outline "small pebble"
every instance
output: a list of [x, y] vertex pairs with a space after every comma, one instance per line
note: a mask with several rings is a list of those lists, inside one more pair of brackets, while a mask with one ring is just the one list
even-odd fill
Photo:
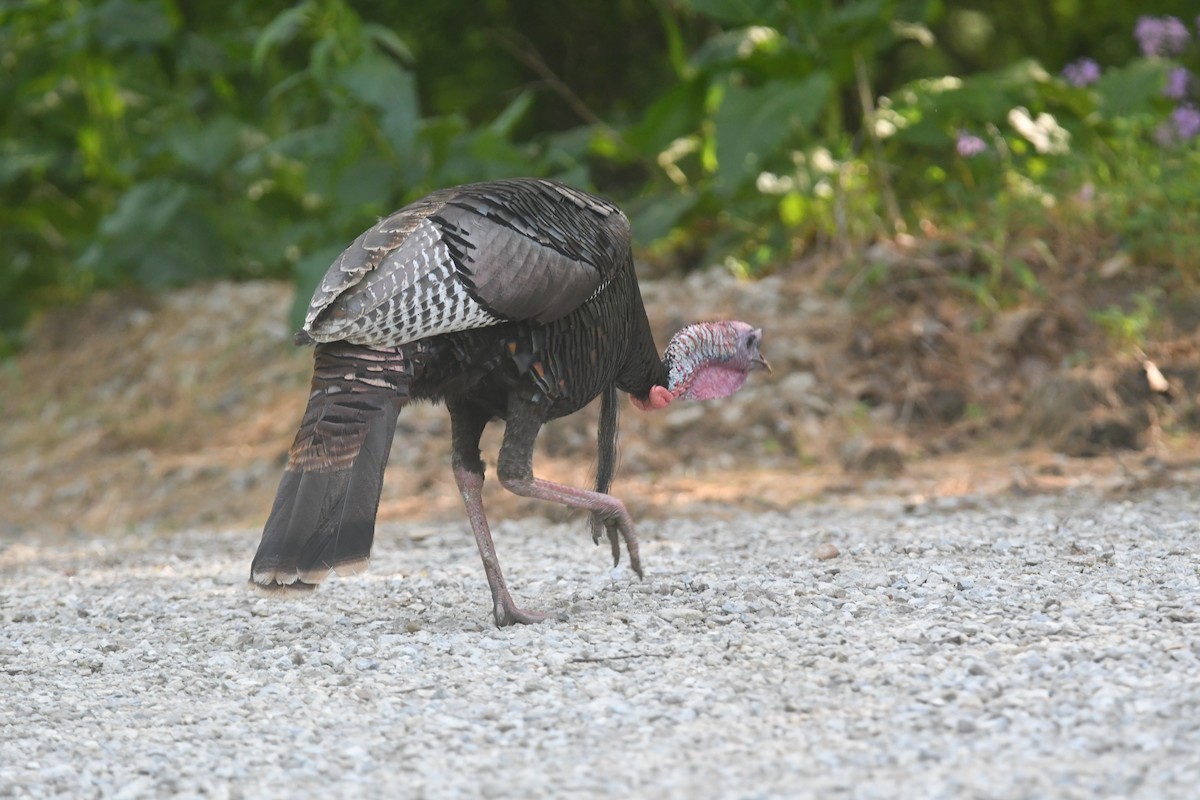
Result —
[[818, 545], [814, 550], [813, 556], [818, 560], [829, 560], [839, 556], [840, 552], [836, 546], [831, 543], [826, 542]]

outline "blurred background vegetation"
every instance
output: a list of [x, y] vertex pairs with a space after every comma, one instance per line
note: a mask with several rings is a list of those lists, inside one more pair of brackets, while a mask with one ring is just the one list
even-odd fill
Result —
[[633, 219], [640, 256], [660, 269], [689, 270], [716, 263], [749, 277], [780, 269], [813, 252], [855, 253], [871, 242], [912, 235], [965, 241], [987, 266], [962, 277], [982, 304], [1002, 306], [1038, 284], [1009, 243], [1033, 230], [1083, 238], [1176, 282], [1200, 282], [1200, 154], [1196, 106], [1200, 37], [1195, 0], [1089, 3], [1078, 0], [624, 0], [566, 3], [502, 0], [425, 3], [367, 0], [11, 0], [0, 7], [0, 239], [0, 356], [20, 346], [22, 328], [39, 309], [80, 300], [101, 287], [155, 288], [214, 278], [291, 278], [300, 286], [299, 303], [343, 246], [378, 217], [439, 186], [514, 175], [544, 175], [598, 190], [622, 203]]

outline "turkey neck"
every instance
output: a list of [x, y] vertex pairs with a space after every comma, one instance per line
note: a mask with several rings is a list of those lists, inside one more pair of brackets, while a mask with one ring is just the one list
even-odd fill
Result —
[[627, 339], [628, 350], [625, 356], [625, 368], [615, 383], [619, 389], [639, 398], [645, 398], [654, 385], [668, 386], [669, 367], [660, 355], [654, 340], [631, 259], [626, 272], [630, 277], [629, 284], [626, 290], [630, 296], [626, 303]]

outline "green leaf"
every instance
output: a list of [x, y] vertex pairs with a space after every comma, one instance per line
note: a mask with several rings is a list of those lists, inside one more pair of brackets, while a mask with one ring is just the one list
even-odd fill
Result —
[[715, 116], [717, 172], [716, 192], [726, 195], [734, 194], [748, 179], [755, 177], [769, 159], [796, 133], [812, 126], [820, 116], [831, 94], [832, 82], [825, 72], [816, 72], [799, 81], [776, 81], [759, 88], [729, 87]]
[[1160, 60], [1138, 59], [1123, 67], [1108, 69], [1094, 87], [1101, 100], [1101, 104], [1104, 114], [1109, 117], [1126, 116], [1148, 112], [1153, 109], [1154, 102], [1160, 98], [1165, 79], [1166, 64]]
[[398, 154], [405, 154], [412, 150], [417, 131], [420, 114], [414, 76], [395, 62], [377, 53], [367, 53], [352, 63], [335, 71], [334, 80], [352, 96], [382, 112], [380, 125], [389, 142]]
[[194, 186], [168, 178], [158, 178], [138, 184], [123, 195], [113, 213], [105, 218], [99, 228], [100, 236], [75, 262], [76, 271], [93, 276], [97, 285], [111, 285], [132, 281], [138, 285], [156, 288], [238, 271], [220, 257], [223, 247], [208, 218], [221, 213], [234, 213], [215, 204]]
[[511, 138], [515, 127], [524, 117], [532, 104], [534, 97], [533, 91], [527, 90], [519, 93], [509, 104], [487, 127], [494, 134], [504, 138]]
[[112, 213], [105, 217], [98, 230], [102, 236], [108, 238], [156, 236], [169, 226], [188, 199], [189, 187], [170, 178], [157, 178], [137, 184], [123, 195]]
[[682, 0], [682, 4], [697, 12], [729, 25], [769, 24], [768, 22], [778, 16], [779, 3], [775, 0]]
[[392, 29], [376, 23], [364, 23], [363, 32], [369, 36], [382, 51], [402, 65], [410, 67], [416, 63], [416, 58], [411, 49]]
[[266, 59], [271, 50], [276, 49], [290, 42], [307, 25], [307, 18], [312, 10], [312, 0], [306, 0], [282, 12], [263, 28], [254, 43], [251, 60], [252, 68], [255, 73], [261, 72]]
[[551, 160], [562, 160], [570, 162], [575, 162], [585, 158], [589, 152], [594, 132], [594, 127], [586, 125], [555, 133], [546, 137], [544, 145], [547, 158]]
[[734, 64], [743, 61], [760, 52], [777, 52], [783, 44], [783, 37], [775, 30], [759, 26], [752, 28], [742, 28], [719, 33], [709, 38], [697, 50], [690, 61], [692, 69], [703, 69]]
[[406, 75], [406, 80], [392, 103], [384, 112], [380, 122], [383, 131], [396, 154], [404, 159], [412, 158], [416, 138], [420, 123], [420, 119], [415, 82], [411, 75]]
[[948, 155], [953, 145], [955, 137], [949, 131], [953, 128], [943, 124], [939, 119], [922, 118], [901, 129], [888, 140], [890, 144], [898, 144], [909, 145], [932, 150], [942, 150]]
[[214, 175], [230, 164], [240, 149], [243, 125], [231, 116], [218, 116], [206, 125], [197, 129], [180, 126], [168, 133], [169, 146], [179, 161], [206, 175]]
[[264, 149], [267, 155], [275, 154], [292, 158], [315, 165], [335, 159], [346, 150], [343, 135], [345, 125], [332, 120], [326, 123], [298, 129], [283, 135], [278, 136]]
[[679, 222], [696, 204], [701, 195], [694, 193], [673, 193], [669, 194], [656, 194], [637, 198], [625, 204], [625, 211], [630, 217], [635, 246], [640, 247], [647, 247], [670, 234]]
[[40, 176], [55, 162], [57, 155], [52, 142], [8, 139], [0, 141], [0, 186], [10, 184], [28, 176]]
[[[363, 158], [350, 163], [338, 174], [333, 192], [335, 204], [344, 209], [363, 209], [368, 213], [363, 215], [378, 217], [393, 210], [387, 206], [391, 203], [395, 185], [395, 170], [388, 162], [380, 158]], [[370, 225], [370, 219], [364, 221]]]
[[707, 87], [700, 81], [690, 81], [673, 87], [655, 101], [642, 116], [641, 120], [624, 133], [625, 142], [644, 156], [655, 157], [673, 141], [698, 129], [703, 119], [704, 103]]
[[110, 0], [95, 8], [91, 17], [91, 32], [97, 42], [107, 49], [158, 45], [169, 40], [174, 34], [176, 23], [168, 14], [166, 3], [136, 2], [132, 0]]
[[394, 104], [395, 99], [411, 86], [411, 75], [393, 61], [377, 53], [367, 52], [354, 61], [338, 70], [334, 77], [334, 82], [356, 98], [383, 111]]
[[1024, 106], [1037, 112], [1059, 102], [1068, 102], [1075, 108], [1080, 102], [1078, 97], [1063, 93], [1061, 88], [1035, 60], [1027, 59], [992, 72], [975, 74], [966, 79], [947, 77], [915, 81], [893, 92], [894, 109], [909, 121], [909, 126], [898, 131], [894, 139], [899, 143], [939, 144], [944, 137], [958, 128], [979, 129], [988, 124], [1000, 124], [1005, 120], [1009, 111], [1016, 106]]
[[821, 34], [837, 33], [840, 41], [845, 40], [854, 41], [870, 34], [891, 33], [890, 10], [891, 2], [885, 4], [884, 0], [857, 0], [853, 2], [842, 4], [826, 16]]
[[781, 198], [778, 209], [780, 220], [785, 226], [792, 227], [797, 226], [807, 215], [810, 202], [808, 196], [799, 192], [790, 192]]

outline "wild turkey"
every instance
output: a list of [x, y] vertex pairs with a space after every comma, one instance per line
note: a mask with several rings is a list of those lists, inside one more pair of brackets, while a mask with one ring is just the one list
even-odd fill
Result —
[[[444, 401], [452, 419], [452, 469], [484, 564], [497, 626], [540, 621], [549, 616], [517, 608], [502, 577], [480, 496], [485, 472], [478, 445], [485, 426], [495, 418], [507, 420], [497, 465], [500, 483], [511, 492], [591, 511], [594, 541], [607, 532], [616, 565], [623, 538], [634, 572], [643, 575], [633, 524], [622, 502], [607, 494], [614, 470], [618, 389], [629, 393], [639, 409], [661, 409], [676, 399], [725, 397], [740, 388], [752, 368], [768, 365], [759, 352], [761, 331], [739, 321], [694, 324], [676, 334], [660, 360], [655, 347], [633, 267], [628, 220], [612, 203], [551, 180], [511, 179], [444, 189], [413, 203], [369, 228], [337, 258], [316, 290], [296, 343], [316, 343], [311, 394], [251, 568], [251, 584], [263, 589], [311, 589], [333, 569], [345, 575], [366, 568], [382, 484], [399, 410], [411, 400]], [[544, 422], [580, 410], [601, 395], [597, 491], [585, 491], [533, 477], [533, 444]]]

